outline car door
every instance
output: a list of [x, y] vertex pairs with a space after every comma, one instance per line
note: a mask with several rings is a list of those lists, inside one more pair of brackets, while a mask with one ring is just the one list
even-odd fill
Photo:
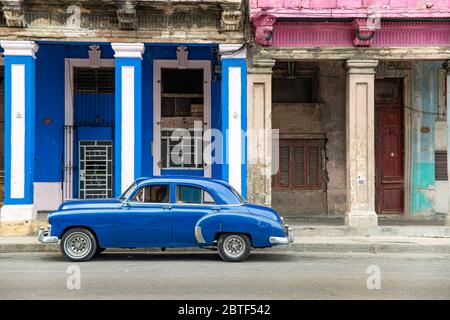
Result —
[[172, 239], [175, 246], [197, 246], [198, 244], [195, 238], [195, 226], [198, 220], [205, 215], [213, 212], [218, 209], [215, 205], [215, 200], [208, 191], [198, 186], [183, 184], [177, 184], [179, 185], [173, 186], [175, 194], [175, 202], [172, 209], [173, 223]]
[[172, 219], [170, 197], [170, 184], [149, 184], [141, 187], [132, 195], [130, 200], [125, 203], [121, 209], [122, 213], [121, 226], [123, 245], [129, 247], [165, 247], [171, 245], [172, 223]]

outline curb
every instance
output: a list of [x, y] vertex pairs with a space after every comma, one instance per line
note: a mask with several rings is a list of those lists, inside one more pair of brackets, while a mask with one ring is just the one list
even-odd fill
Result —
[[[295, 243], [288, 246], [270, 248], [257, 250], [261, 252], [293, 252], [316, 253], [382, 253], [403, 253], [450, 254], [450, 245], [427, 245], [411, 243], [383, 243], [369, 242], [367, 243]], [[60, 252], [59, 244], [37, 244], [0, 244], [0, 253], [25, 253], [30, 252], [45, 253]], [[153, 253], [162, 251], [159, 249], [109, 249], [105, 252], [119, 252], [123, 253], [144, 252]], [[197, 248], [177, 248], [173, 249], [169, 248], [166, 252], [170, 252], [174, 253], [181, 252], [206, 252], [209, 250]]]

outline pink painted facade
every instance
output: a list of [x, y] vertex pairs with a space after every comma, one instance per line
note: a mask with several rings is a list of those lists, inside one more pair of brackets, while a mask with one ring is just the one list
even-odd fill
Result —
[[250, 11], [252, 23], [255, 30], [256, 42], [262, 45], [283, 47], [302, 46], [372, 46], [376, 47], [391, 46], [438, 45], [450, 45], [450, 22], [442, 22], [442, 18], [450, 18], [450, 0], [250, 0]]

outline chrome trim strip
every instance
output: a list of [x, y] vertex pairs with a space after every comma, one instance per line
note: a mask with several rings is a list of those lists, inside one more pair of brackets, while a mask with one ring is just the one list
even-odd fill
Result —
[[46, 230], [44, 227], [40, 227], [38, 234], [38, 240], [42, 243], [56, 243], [59, 241], [58, 237], [54, 236], [50, 236], [51, 232], [51, 228], [48, 229], [50, 230]]
[[195, 229], [195, 237], [198, 243], [206, 243], [205, 239], [204, 239], [201, 231], [201, 227], [200, 226], [196, 226]]

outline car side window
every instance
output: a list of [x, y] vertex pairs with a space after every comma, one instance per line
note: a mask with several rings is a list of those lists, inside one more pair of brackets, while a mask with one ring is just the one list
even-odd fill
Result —
[[178, 187], [177, 185], [176, 200], [177, 203], [200, 204], [215, 204], [214, 198], [206, 191], [200, 188], [189, 186], [185, 186], [179, 185]]
[[150, 186], [145, 186], [139, 189], [133, 197], [132, 201], [142, 203], [169, 203], [169, 185], [148, 185]]

